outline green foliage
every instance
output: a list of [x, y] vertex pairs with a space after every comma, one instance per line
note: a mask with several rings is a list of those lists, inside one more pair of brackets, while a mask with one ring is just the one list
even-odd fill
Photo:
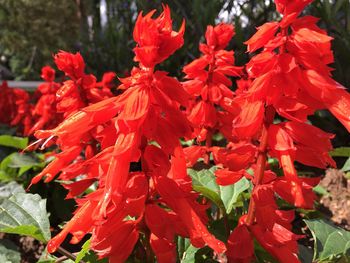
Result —
[[330, 155], [333, 157], [350, 157], [350, 147], [338, 147], [340, 148], [335, 148], [331, 153], [330, 151]]
[[335, 226], [331, 223], [320, 219], [315, 219], [311, 220], [304, 220], [311, 232], [314, 239], [314, 253], [313, 260], [320, 262], [327, 262], [334, 261], [341, 258], [346, 259], [350, 259], [350, 232]]
[[[56, 263], [58, 259], [57, 257], [48, 253], [46, 249], [45, 249], [42, 254], [38, 261], [35, 263]], [[61, 261], [59, 262], [66, 263], [74, 263], [74, 261], [70, 259], [65, 259], [67, 260]]]
[[65, 49], [72, 50], [77, 40], [79, 24], [77, 8], [75, 1], [67, 0], [58, 1], [37, 0], [33, 1], [23, 0], [0, 0], [0, 55], [7, 57], [7, 63], [10, 67], [14, 75], [17, 79], [39, 77], [41, 67], [46, 64], [52, 64], [52, 54], [61, 49]]
[[350, 157], [349, 157], [341, 169], [341, 171], [346, 172], [346, 171], [350, 171]]
[[21, 154], [16, 152], [11, 154], [5, 158], [0, 162], [0, 182], [5, 182], [13, 180], [24, 181], [20, 179], [23, 174], [32, 169], [37, 171], [44, 167], [45, 163], [41, 154], [31, 153], [23, 153]]
[[90, 240], [87, 240], [83, 245], [81, 251], [77, 254], [76, 258], [75, 263], [83, 262], [88, 263], [107, 263], [108, 261], [107, 259], [103, 259], [99, 260], [97, 256], [94, 252], [90, 250]]
[[11, 147], [19, 149], [25, 149], [28, 145], [28, 138], [16, 137], [17, 136], [4, 135], [0, 135], [0, 145], [3, 146]]
[[5, 184], [0, 184], [0, 204], [5, 200], [9, 198], [12, 195], [19, 193], [25, 193], [25, 192], [22, 186], [17, 183], [13, 181]]
[[205, 169], [198, 171], [192, 169], [188, 169], [188, 174], [192, 179], [193, 189], [209, 199], [218, 207], [224, 211], [228, 214], [232, 211], [233, 208], [244, 205], [239, 201], [240, 195], [245, 191], [250, 188], [250, 182], [245, 178], [243, 178], [235, 184], [227, 186], [219, 186], [216, 182], [214, 172], [216, 169], [216, 167], [212, 167], [211, 169]]
[[190, 263], [195, 262], [195, 255], [196, 253], [199, 249], [190, 244], [191, 243], [187, 240], [188, 242], [186, 244], [186, 248], [181, 259], [181, 263]]
[[220, 195], [225, 207], [227, 215], [228, 214], [232, 211], [232, 209], [238, 206], [243, 206], [242, 202], [239, 200], [239, 196], [245, 191], [250, 188], [250, 184], [248, 180], [247, 179], [243, 177], [243, 178], [234, 184], [233, 185], [225, 186], [220, 186]]
[[14, 244], [8, 240], [0, 240], [0, 262], [5, 263], [20, 263], [21, 261], [20, 252], [19, 254], [18, 247]]
[[35, 238], [40, 241], [44, 242], [48, 241], [51, 237], [50, 230], [50, 225], [47, 214], [46, 209], [46, 200], [41, 198], [39, 195], [35, 194], [20, 193], [16, 193], [3, 201], [0, 205], [0, 232], [12, 233], [31, 236]]

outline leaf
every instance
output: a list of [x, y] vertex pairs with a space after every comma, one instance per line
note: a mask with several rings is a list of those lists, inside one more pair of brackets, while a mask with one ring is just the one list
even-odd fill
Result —
[[235, 206], [238, 200], [239, 195], [245, 191], [245, 190], [249, 189], [250, 185], [249, 181], [244, 177], [243, 178], [239, 180], [239, 181], [232, 185], [226, 186], [220, 186], [221, 198], [225, 207], [227, 215], [228, 214], [229, 214]]
[[90, 239], [86, 241], [83, 245], [81, 250], [77, 255], [75, 262], [75, 263], [79, 263], [89, 251], [90, 249]]
[[16, 152], [9, 155], [1, 161], [0, 166], [0, 181], [5, 182], [15, 180], [29, 170], [35, 168], [41, 168], [46, 164], [41, 158], [41, 154], [21, 154]]
[[0, 135], [0, 145], [4, 146], [11, 147], [19, 149], [24, 149], [27, 147], [28, 143], [28, 138], [16, 137], [17, 136], [4, 135]]
[[[37, 262], [38, 263], [56, 263], [58, 258], [55, 256], [48, 253], [46, 249], [45, 249], [41, 255], [41, 256]], [[74, 263], [74, 261], [70, 259], [65, 259], [67, 260], [61, 261], [59, 262], [66, 263]]]
[[0, 206], [0, 232], [12, 233], [31, 236], [43, 242], [47, 242], [51, 237], [49, 226], [50, 226], [46, 209], [46, 200], [41, 198], [38, 194], [21, 193], [17, 193], [9, 198], [4, 200]]
[[17, 246], [12, 242], [8, 240], [0, 240], [0, 262], [3, 263], [19, 263], [21, 262], [21, 258], [19, 250]]
[[338, 148], [337, 148], [330, 152], [330, 155], [334, 157], [350, 157], [350, 147], [340, 147]]
[[314, 187], [313, 190], [313, 191], [319, 195], [324, 196], [329, 194], [329, 193], [325, 188], [320, 185], [318, 185]]
[[17, 153], [12, 153], [14, 154], [11, 154], [10, 162], [8, 165], [8, 167], [15, 168], [27, 167], [31, 167], [36, 166], [40, 164], [36, 159], [29, 155]]
[[16, 127], [11, 127], [7, 125], [3, 124], [0, 124], [0, 134], [5, 135], [5, 134], [8, 135], [14, 135], [16, 132]]
[[22, 186], [17, 183], [13, 181], [12, 182], [8, 182], [10, 183], [0, 185], [0, 205], [4, 199], [8, 199], [11, 195], [18, 193], [25, 193], [25, 192]]
[[183, 258], [181, 259], [181, 263], [191, 263], [195, 262], [195, 255], [198, 250], [199, 249], [190, 244], [185, 251], [183, 255]]
[[313, 259], [318, 262], [322, 262], [331, 260], [345, 256], [346, 257], [350, 256], [350, 232], [335, 226], [329, 222], [321, 219], [313, 219], [311, 220], [304, 220], [311, 232], [315, 241], [314, 246], [315, 247]]
[[91, 251], [90, 248], [90, 239], [83, 244], [81, 251], [77, 254], [76, 258], [75, 263], [85, 262], [86, 263], [107, 263], [108, 261], [109, 260], [105, 258], [103, 259], [98, 259], [98, 257], [95, 252]]
[[243, 178], [235, 184], [227, 186], [220, 186], [216, 183], [216, 179], [214, 173], [216, 168], [215, 166], [210, 169], [205, 169], [198, 171], [192, 169], [188, 169], [188, 173], [192, 179], [193, 189], [209, 199], [221, 209], [225, 211], [228, 215], [238, 202], [239, 195], [250, 187], [249, 181], [245, 178]]
[[303, 245], [300, 245], [299, 243], [298, 248], [298, 256], [301, 262], [304, 263], [308, 263], [312, 262], [313, 256], [312, 250]]
[[340, 170], [344, 172], [349, 171], [350, 171], [350, 157], [349, 157], [343, 166]]
[[189, 175], [192, 179], [193, 189], [198, 192], [199, 192], [209, 199], [220, 208], [223, 209], [225, 208], [220, 196], [220, 189], [216, 182], [215, 176], [212, 171], [213, 169], [209, 170], [205, 169], [198, 171], [192, 169], [188, 169], [188, 173]]

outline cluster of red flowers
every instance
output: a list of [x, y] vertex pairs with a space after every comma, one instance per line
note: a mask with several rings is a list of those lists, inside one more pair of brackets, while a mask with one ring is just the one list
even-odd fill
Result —
[[[137, 66], [132, 69], [130, 76], [120, 80], [122, 84], [117, 88], [124, 93], [114, 97], [110, 91], [110, 81], [115, 75], [106, 75], [101, 83], [96, 83], [96, 77], [84, 73], [85, 64], [81, 56], [62, 52], [55, 56], [56, 65], [70, 78], [57, 91], [57, 110], [64, 114], [65, 120], [54, 129], [36, 131], [37, 139], [50, 141], [54, 137], [61, 151], [56, 157], [31, 183], [35, 183], [44, 176], [48, 182], [57, 177], [70, 183], [63, 186], [69, 190], [67, 198], [75, 198], [78, 207], [73, 217], [59, 234], [48, 243], [48, 251], [53, 253], [68, 235], [72, 235], [71, 243], [78, 243], [87, 233], [91, 234], [91, 248], [101, 257], [108, 257], [111, 262], [122, 262], [127, 259], [139, 239], [149, 243], [159, 262], [176, 262], [176, 236], [187, 237], [194, 247], [210, 246], [218, 256], [226, 253], [229, 262], [251, 262], [254, 258], [254, 239], [281, 262], [299, 262], [297, 240], [302, 237], [291, 232], [294, 210], [280, 210], [276, 202], [278, 197], [296, 207], [311, 209], [316, 198], [312, 188], [319, 182], [319, 178], [299, 177], [294, 166], [294, 161], [320, 168], [336, 165], [328, 153], [332, 148], [330, 140], [333, 136], [307, 123], [307, 117], [320, 109], [329, 109], [350, 131], [350, 95], [331, 78], [331, 70], [327, 65], [333, 62], [329, 36], [316, 25], [317, 19], [311, 16], [298, 17], [300, 13], [311, 0], [284, 1], [275, 0], [277, 9], [283, 16], [281, 21], [267, 23], [259, 27], [257, 33], [246, 42], [250, 53], [260, 50], [245, 67], [235, 67], [233, 51], [225, 50], [234, 34], [234, 28], [226, 23], [207, 27], [205, 44], [200, 45], [201, 57], [183, 68], [187, 81], [181, 83], [166, 72], [155, 70], [155, 66], [164, 61], [183, 45], [184, 22], [178, 31], [173, 31], [169, 8], [165, 5], [162, 15], [153, 19], [154, 12], [138, 16], [133, 35], [137, 44], [134, 49]], [[231, 185], [245, 177], [254, 185], [247, 214], [241, 217], [237, 226], [231, 232], [226, 245], [208, 231], [207, 205], [198, 202], [198, 193], [194, 192], [186, 168], [194, 165], [201, 157], [208, 164], [211, 156], [218, 169], [215, 173], [218, 185]], [[277, 158], [285, 175], [278, 177], [267, 165], [267, 157]], [[212, 146], [212, 135], [222, 133], [228, 141], [227, 147]], [[182, 149], [180, 138], [194, 139], [195, 145]], [[240, 77], [237, 90], [233, 93], [231, 77]], [[98, 190], [88, 194], [83, 194], [94, 183]], [[45, 79], [50, 82], [49, 72]]]
[[[231, 233], [228, 243], [228, 257], [234, 262], [250, 262], [253, 256], [253, 237], [257, 240], [262, 246], [281, 262], [299, 262], [297, 240], [302, 237], [291, 232], [292, 227], [291, 222], [294, 218], [294, 210], [280, 211], [274, 199], [278, 196], [296, 207], [311, 209], [316, 198], [312, 188], [319, 183], [319, 178], [299, 177], [294, 166], [295, 161], [310, 166], [324, 168], [335, 163], [328, 153], [332, 148], [330, 140], [333, 136], [307, 123], [307, 117], [319, 109], [329, 109], [350, 132], [350, 96], [340, 85], [331, 79], [331, 70], [327, 65], [334, 61], [330, 43], [331, 38], [316, 25], [317, 19], [311, 16], [297, 17], [310, 0], [298, 1], [276, 1], [277, 9], [284, 17], [280, 22], [270, 22], [259, 27], [257, 33], [246, 42], [250, 53], [263, 48], [261, 52], [253, 57], [246, 66], [246, 73], [253, 83], [245, 90], [240, 92], [233, 100], [242, 108], [233, 122], [233, 132], [237, 142], [254, 145], [255, 149], [252, 155], [252, 147], [246, 149], [246, 154], [256, 156], [247, 162], [244, 158], [239, 169], [222, 163], [227, 169], [226, 173], [217, 172], [219, 180], [224, 173], [225, 181], [237, 178], [237, 172], [252, 179], [254, 187], [247, 215], [241, 217], [238, 227]], [[277, 158], [283, 170], [284, 176], [278, 177], [266, 167], [267, 156]], [[253, 167], [254, 173], [252, 177], [243, 172], [249, 167]], [[274, 122], [274, 117], [278, 114], [281, 122]]]
[[47, 66], [42, 68], [42, 78], [46, 81], [38, 87], [34, 94], [30, 93], [18, 88], [9, 88], [6, 82], [3, 82], [0, 88], [1, 95], [0, 104], [0, 123], [18, 127], [18, 133], [27, 136], [32, 135], [36, 130], [56, 127], [63, 119], [63, 116], [56, 111], [56, 92], [60, 86], [60, 84], [54, 82], [55, 72], [51, 67]]
[[27, 136], [33, 135], [35, 131], [42, 129], [50, 129], [55, 127], [62, 122], [64, 118], [70, 115], [79, 109], [112, 96], [114, 95], [111, 90], [114, 86], [113, 82], [116, 75], [114, 72], [108, 72], [104, 74], [101, 82], [96, 82], [96, 78], [91, 74], [87, 76], [84, 72], [85, 64], [80, 54], [73, 54], [61, 51], [54, 57], [57, 67], [65, 73], [71, 80], [64, 81], [63, 83], [55, 82], [55, 70], [49, 66], [42, 67], [41, 77], [45, 82], [39, 85], [33, 94], [18, 88], [9, 88], [5, 81], [0, 87], [1, 96], [0, 103], [0, 123], [18, 127], [18, 133]]
[[[154, 11], [144, 17], [140, 14], [136, 23], [134, 34], [137, 45], [134, 49], [139, 66], [132, 69], [130, 77], [121, 79], [120, 89], [125, 91], [122, 95], [103, 100], [74, 113], [55, 129], [37, 132], [36, 136], [41, 139], [47, 139], [57, 135], [57, 142], [62, 151], [41, 173], [33, 179], [33, 184], [46, 175], [46, 181], [50, 181], [61, 171], [59, 178], [63, 180], [71, 180], [79, 176], [79, 180], [65, 186], [69, 191], [68, 197], [75, 197], [79, 207], [74, 216], [61, 232], [48, 243], [48, 251], [53, 253], [70, 232], [73, 236], [71, 242], [75, 243], [81, 240], [86, 233], [92, 233], [91, 246], [102, 258], [108, 256], [111, 262], [119, 262], [127, 259], [138, 239], [140, 232], [148, 236], [151, 247], [160, 262], [173, 262], [176, 258], [175, 236], [179, 235], [190, 238], [192, 243], [199, 248], [208, 245], [218, 253], [223, 253], [226, 249], [224, 243], [216, 239], [206, 228], [207, 218], [206, 211], [208, 207], [197, 202], [198, 193], [193, 192], [190, 178], [187, 174], [185, 159], [179, 138], [191, 136], [191, 126], [185, 115], [180, 110], [180, 106], [187, 106], [189, 97], [178, 80], [168, 76], [167, 72], [154, 70], [155, 66], [167, 58], [183, 45], [184, 23], [178, 32], [173, 31], [169, 8], [165, 6], [162, 14], [156, 19], [151, 19]], [[95, 181], [98, 181], [98, 190], [79, 199], [79, 195]], [[70, 77], [81, 76], [82, 69], [78, 66], [69, 72]], [[68, 69], [68, 59], [61, 59], [59, 67]], [[139, 163], [139, 169], [129, 172], [131, 163]], [[79, 65], [79, 58], [73, 56], [71, 64]], [[85, 158], [77, 158], [85, 147]], [[94, 148], [98, 153], [90, 153], [89, 148]], [[89, 140], [93, 135], [94, 141]]]

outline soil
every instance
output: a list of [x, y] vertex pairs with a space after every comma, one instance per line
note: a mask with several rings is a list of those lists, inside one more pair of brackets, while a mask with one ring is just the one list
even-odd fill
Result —
[[344, 173], [339, 170], [333, 169], [329, 169], [326, 173], [325, 177], [321, 180], [320, 185], [327, 190], [329, 194], [322, 197], [320, 201], [321, 205], [325, 208], [325, 214], [336, 224], [350, 231], [350, 180], [345, 177]]

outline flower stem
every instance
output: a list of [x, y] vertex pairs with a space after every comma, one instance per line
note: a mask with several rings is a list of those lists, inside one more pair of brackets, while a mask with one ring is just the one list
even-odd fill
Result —
[[[264, 122], [262, 132], [259, 149], [258, 158], [257, 156], [256, 168], [254, 173], [255, 183], [255, 187], [261, 184], [264, 174], [266, 166], [267, 157], [268, 135], [268, 129], [269, 127], [272, 123], [274, 119], [275, 114], [275, 110], [273, 106], [268, 106], [266, 109]], [[251, 225], [253, 224], [255, 220], [255, 216], [256, 206], [254, 199], [251, 197], [248, 209], [248, 215], [247, 213], [246, 223], [247, 225]], [[254, 190], [254, 188], [252, 192], [253, 194]]]
[[[76, 255], [75, 255], [72, 253], [63, 248], [64, 247], [59, 246], [57, 249], [57, 252], [66, 257], [69, 259], [73, 260], [74, 262], [76, 259]], [[80, 262], [82, 262], [81, 260]]]

